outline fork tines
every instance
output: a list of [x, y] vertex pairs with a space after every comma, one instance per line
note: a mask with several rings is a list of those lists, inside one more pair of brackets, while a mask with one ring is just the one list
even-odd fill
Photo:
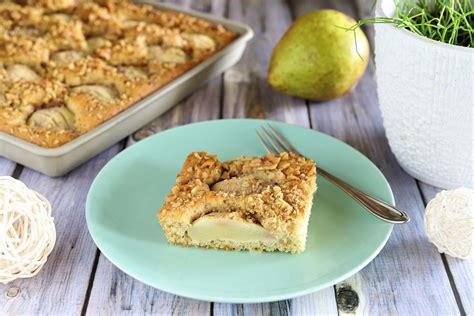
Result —
[[282, 151], [298, 153], [298, 152], [286, 139], [283, 135], [274, 128], [271, 124], [267, 124], [269, 129], [268, 129], [261, 125], [262, 135], [257, 129], [256, 132], [258, 137], [261, 142], [268, 152], [277, 154]]

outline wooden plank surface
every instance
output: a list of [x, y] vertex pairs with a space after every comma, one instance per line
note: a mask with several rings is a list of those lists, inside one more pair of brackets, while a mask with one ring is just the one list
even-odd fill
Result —
[[15, 163], [5, 158], [1, 157], [0, 158], [0, 175], [5, 176], [10, 176], [12, 175], [16, 165]]
[[[457, 304], [441, 259], [437, 252], [427, 246], [427, 240], [423, 233], [423, 214], [424, 204], [414, 179], [407, 175], [398, 165], [389, 148], [384, 132], [376, 94], [376, 85], [374, 77], [374, 66], [372, 59], [364, 76], [355, 88], [342, 98], [322, 104], [310, 103], [310, 116], [314, 128], [339, 138], [362, 152], [380, 168], [391, 184], [398, 206], [407, 211], [413, 220], [409, 224], [396, 226], [386, 246], [374, 261], [358, 274], [337, 285], [338, 302], [341, 314], [346, 312], [382, 315], [396, 313], [404, 315], [413, 314], [435, 315], [440, 314], [455, 314], [459, 313]], [[339, 0], [324, 3], [325, 8], [334, 8], [358, 19], [359, 10], [354, 6], [354, 2]], [[302, 9], [295, 3], [295, 14], [299, 16], [311, 8], [313, 2], [306, 2]], [[356, 295], [364, 304], [356, 306], [346, 304]]]
[[89, 283], [89, 277], [93, 268], [96, 252], [96, 248], [87, 231], [84, 212], [86, 195], [92, 181], [100, 169], [122, 148], [122, 144], [117, 144], [65, 176], [58, 178], [51, 178], [26, 168], [22, 172], [20, 178], [27, 186], [41, 193], [51, 202], [54, 216], [57, 235], [57, 239], [55, 247], [42, 271], [33, 278], [13, 281], [7, 285], [0, 285], [0, 315], [76, 315], [81, 313], [85, 296]]
[[241, 1], [229, 1], [229, 18], [246, 23], [253, 29], [255, 34], [254, 38], [249, 44], [240, 62], [224, 73], [224, 83], [223, 118], [241, 118], [246, 117], [278, 120], [309, 127], [309, 122], [306, 104], [304, 100], [287, 97], [274, 91], [266, 82], [267, 67], [271, 56], [272, 49], [277, 42], [292, 22], [292, 15], [287, 2], [278, 0], [272, 1], [270, 6], [266, 1], [252, 0], [245, 0]]
[[158, 290], [136, 280], [121, 271], [117, 268], [101, 254], [100, 257], [91, 292], [86, 310], [86, 315], [187, 315], [191, 316], [196, 315], [209, 315], [210, 311], [210, 303], [206, 302], [193, 300], [177, 296]]
[[[346, 1], [342, 0], [293, 1], [273, 0], [269, 1], [257, 0], [176, 0], [172, 2], [199, 10], [229, 17], [251, 25], [255, 32], [255, 38], [249, 45], [241, 61], [233, 67], [156, 120], [129, 138], [128, 145], [165, 129], [193, 122], [212, 119], [249, 117], [279, 120], [317, 129], [347, 142], [369, 157], [382, 170], [392, 186], [398, 205], [408, 211], [413, 220], [410, 224], [396, 227], [387, 245], [377, 258], [362, 271], [334, 287], [295, 299], [263, 304], [220, 304], [191, 300], [159, 291], [133, 279], [113, 266], [97, 249], [90, 238], [85, 224], [84, 205], [87, 192], [93, 179], [102, 166], [123, 148], [123, 143], [116, 145], [64, 177], [50, 178], [25, 168], [15, 168], [16, 164], [0, 157], [0, 176], [15, 174], [30, 187], [42, 193], [52, 202], [58, 237], [57, 244], [43, 271], [33, 279], [17, 280], [5, 286], [0, 284], [0, 314], [47, 315], [134, 315], [138, 314], [183, 315], [263, 315], [369, 314], [432, 315], [468, 313], [473, 315], [473, 275], [472, 262], [459, 260], [439, 254], [424, 236], [422, 218], [425, 204], [439, 190], [423, 184], [419, 184], [400, 169], [387, 144], [377, 102], [373, 63], [369, 64], [368, 70], [356, 88], [343, 98], [322, 104], [287, 97], [272, 90], [266, 82], [267, 65], [273, 47], [295, 17], [316, 8], [335, 8], [357, 18], [369, 15], [371, 0]], [[365, 28], [371, 42], [372, 28]]]

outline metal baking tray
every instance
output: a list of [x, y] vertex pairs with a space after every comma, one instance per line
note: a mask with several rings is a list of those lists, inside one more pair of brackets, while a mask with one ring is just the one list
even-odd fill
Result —
[[171, 82], [102, 124], [68, 143], [56, 148], [44, 148], [3, 132], [0, 132], [0, 155], [49, 176], [60, 176], [93, 157], [108, 147], [131, 134], [160, 115], [201, 86], [210, 79], [238, 62], [242, 55], [247, 43], [253, 36], [253, 31], [249, 26], [223, 18], [165, 3], [156, 4], [149, 1], [135, 1], [141, 4], [149, 4], [159, 9], [177, 11], [218, 23], [240, 35], [224, 48], [203, 62], [197, 65]]

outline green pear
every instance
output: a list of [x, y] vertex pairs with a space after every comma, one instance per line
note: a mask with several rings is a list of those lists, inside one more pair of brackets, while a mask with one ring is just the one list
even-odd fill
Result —
[[366, 68], [369, 56], [369, 42], [360, 27], [355, 30], [355, 37], [353, 32], [345, 30], [357, 23], [354, 19], [336, 10], [317, 10], [308, 13], [297, 19], [280, 40], [273, 51], [268, 72], [268, 82], [275, 89], [285, 94], [312, 100], [325, 101], [340, 97], [350, 90], [363, 74]]

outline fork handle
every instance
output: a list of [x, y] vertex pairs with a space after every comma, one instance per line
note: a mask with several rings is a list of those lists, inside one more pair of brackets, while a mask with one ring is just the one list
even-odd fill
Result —
[[410, 220], [409, 216], [404, 212], [368, 194], [361, 191], [335, 176], [324, 170], [318, 167], [318, 173], [337, 186], [345, 192], [355, 200], [361, 204], [371, 213], [375, 216], [385, 221], [396, 224], [406, 223]]

